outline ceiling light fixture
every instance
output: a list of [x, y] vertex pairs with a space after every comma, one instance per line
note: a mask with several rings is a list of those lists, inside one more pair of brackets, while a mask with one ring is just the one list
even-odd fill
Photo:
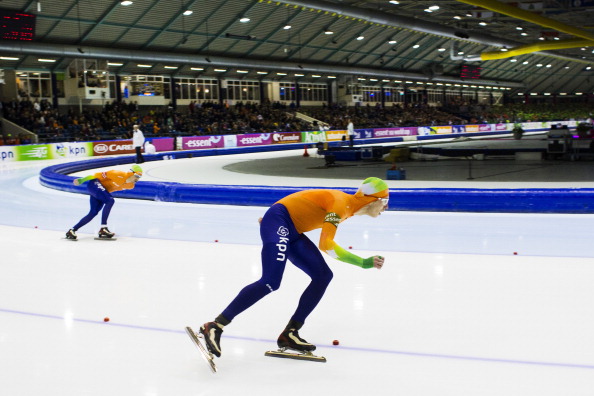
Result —
[[193, 11], [191, 10], [187, 10], [183, 12], [184, 17], [185, 16], [188, 16], [193, 14]]
[[359, 36], [355, 39], [359, 41], [364, 40], [365, 37], [363, 36]]
[[243, 17], [239, 20], [241, 23], [245, 23], [250, 22], [251, 19], [247, 17]]
[[326, 29], [324, 31], [325, 36], [326, 35], [331, 35], [335, 33], [332, 30]]
[[122, 1], [119, 3], [123, 6], [128, 6], [134, 3], [132, 2], [134, 1], [125, 0], [127, 1]]
[[50, 59], [38, 58], [38, 61], [41, 62], [53, 63], [57, 61], [54, 59]]
[[288, 30], [292, 28], [292, 26], [288, 24], [283, 27], [284, 30]]

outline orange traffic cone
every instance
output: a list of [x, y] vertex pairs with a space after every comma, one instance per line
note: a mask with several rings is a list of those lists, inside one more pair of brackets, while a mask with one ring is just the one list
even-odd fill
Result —
[[307, 145], [305, 146], [304, 147], [304, 152], [303, 156], [305, 157], [309, 157], [308, 149]]

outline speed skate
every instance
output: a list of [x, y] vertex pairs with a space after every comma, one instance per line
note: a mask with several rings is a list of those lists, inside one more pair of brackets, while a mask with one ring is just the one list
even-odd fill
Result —
[[214, 362], [214, 354], [210, 353], [200, 340], [203, 336], [202, 334], [194, 332], [191, 327], [185, 327], [186, 332], [190, 338], [197, 347], [201, 353], [203, 357], [207, 362], [213, 374], [217, 372], [217, 368]]
[[281, 358], [285, 358], [299, 360], [303, 360], [319, 362], [326, 363], [326, 357], [316, 355], [308, 351], [300, 352], [302, 351], [296, 351], [286, 348], [280, 348], [275, 351], [269, 351], [265, 352], [265, 356]]

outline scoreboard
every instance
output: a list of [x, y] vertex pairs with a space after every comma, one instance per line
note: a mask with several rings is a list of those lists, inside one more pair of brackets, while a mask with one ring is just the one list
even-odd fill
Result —
[[0, 9], [0, 39], [26, 41], [33, 41], [35, 34], [36, 15], [15, 10]]

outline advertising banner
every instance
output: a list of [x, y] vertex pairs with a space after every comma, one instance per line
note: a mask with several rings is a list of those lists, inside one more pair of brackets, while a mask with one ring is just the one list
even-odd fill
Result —
[[466, 133], [475, 133], [479, 132], [479, 125], [473, 124], [471, 125], [465, 125], [465, 129]]
[[456, 125], [452, 126], [452, 132], [455, 134], [461, 134], [466, 132], [466, 129], [464, 125]]
[[373, 138], [373, 129], [355, 129], [355, 138], [358, 139], [368, 139]]
[[17, 161], [18, 159], [17, 160], [16, 146], [5, 146], [7, 147], [0, 146], [0, 162]]
[[505, 131], [513, 129], [513, 124], [510, 124], [510, 126], [512, 127], [508, 128], [508, 125], [503, 123], [496, 123], [498, 124], [494, 124], [495, 131]]
[[480, 124], [479, 127], [479, 132], [492, 132], [493, 130], [494, 129], [492, 124]]
[[237, 143], [238, 147], [254, 146], [261, 145], [267, 145], [272, 143], [272, 136], [269, 132], [264, 134], [243, 134], [237, 136]]
[[175, 139], [173, 138], [155, 138], [153, 139], [149, 139], [153, 145], [154, 145], [157, 152], [164, 151], [170, 151], [174, 150], [174, 145]]
[[411, 136], [417, 134], [417, 127], [401, 127], [397, 128], [389, 128], [373, 129], [373, 137], [378, 138], [385, 138], [403, 136]]
[[51, 154], [52, 158], [70, 158], [89, 157], [93, 156], [93, 142], [65, 142], [63, 143], [58, 143], [50, 144], [51, 150]]
[[337, 130], [335, 131], [325, 131], [326, 140], [329, 141], [342, 141], [344, 136], [348, 141], [348, 135], [346, 130]]
[[[328, 141], [326, 139], [326, 132], [324, 131], [309, 131], [307, 132], [301, 132], [302, 136], [302, 142], [307, 143], [316, 143]], [[345, 131], [342, 131], [342, 132], [344, 136]], [[337, 140], [341, 140], [343, 138], [341, 138]]]
[[96, 156], [110, 155], [123, 154], [130, 154], [135, 153], [134, 146], [133, 148], [132, 140], [128, 139], [129, 140], [105, 141], [93, 142], [93, 154]]
[[272, 136], [272, 144], [300, 143], [301, 141], [301, 133], [299, 132], [284, 132], [280, 133], [273, 133]]
[[53, 159], [49, 144], [44, 144], [40, 145], [31, 145], [15, 146], [17, 156], [17, 160], [21, 161], [34, 160], [42, 160]]
[[221, 148], [225, 147], [225, 142], [222, 136], [218, 135], [219, 136], [200, 136], [186, 137], [182, 137], [182, 150], [210, 149], [215, 148]]

